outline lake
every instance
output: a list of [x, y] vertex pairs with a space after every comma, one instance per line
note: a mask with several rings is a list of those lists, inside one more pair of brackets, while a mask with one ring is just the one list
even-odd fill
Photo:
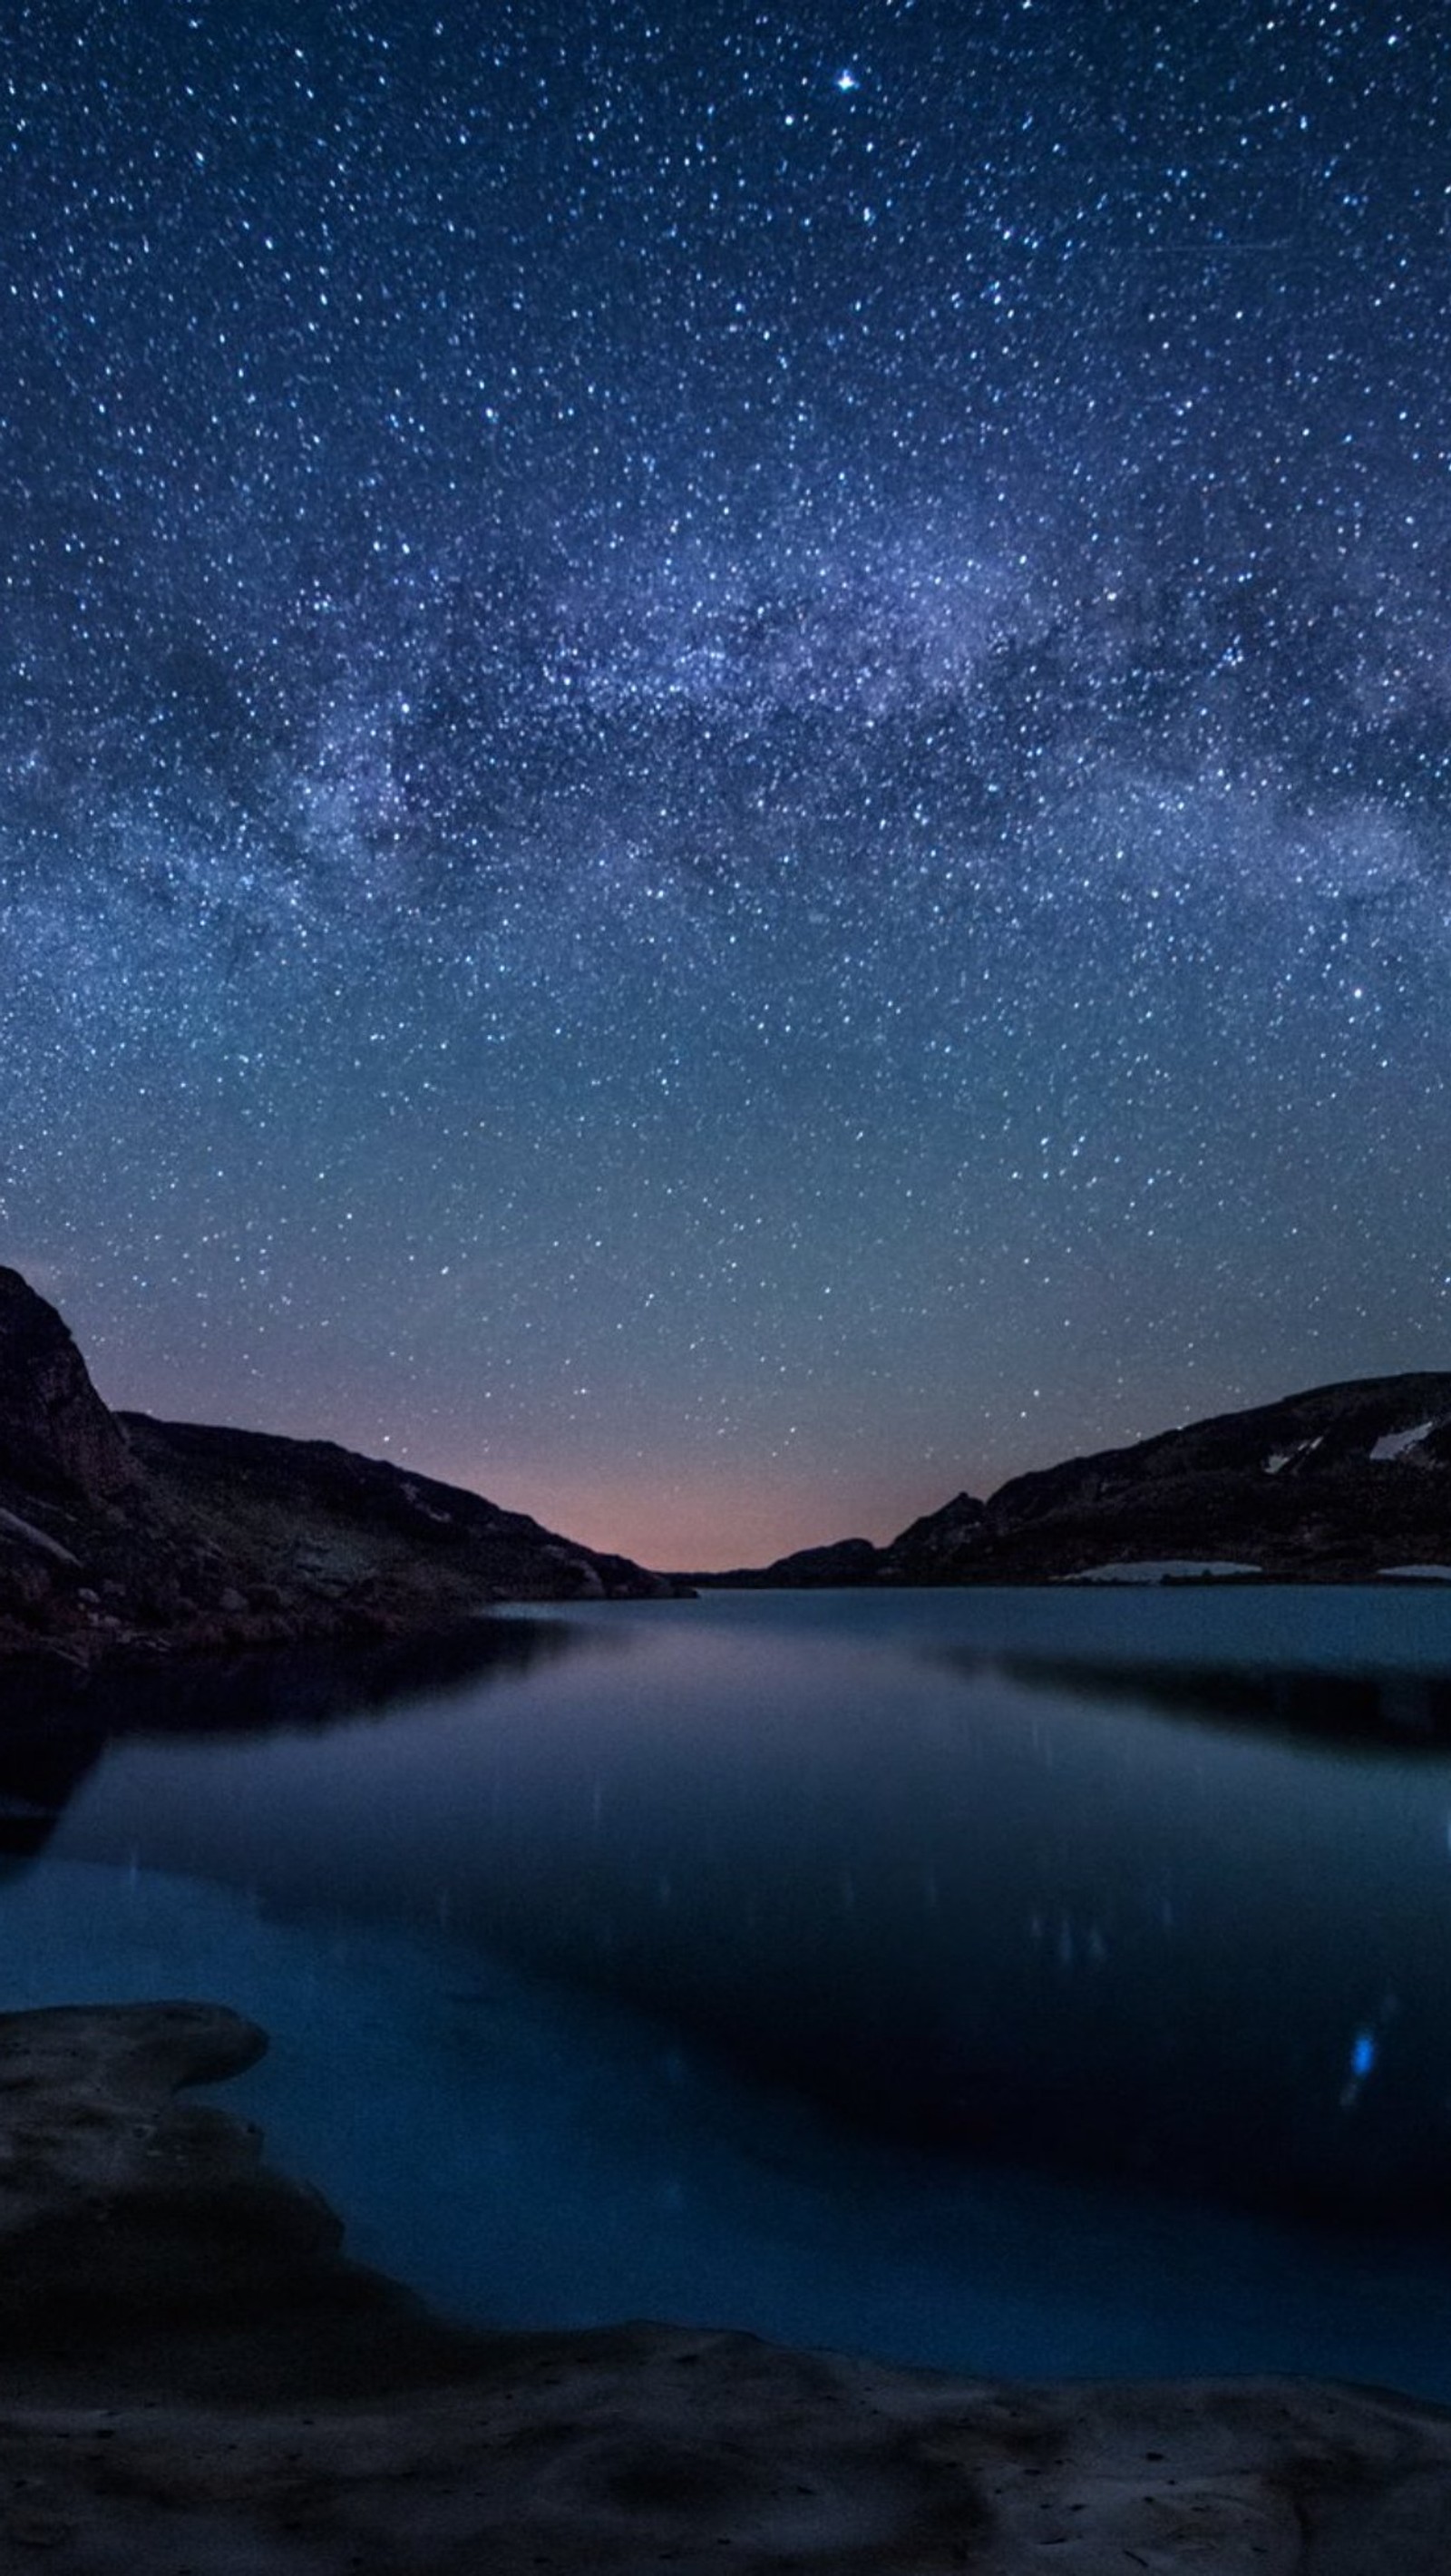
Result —
[[1451, 1604], [1443, 1592], [1202, 1588], [713, 1595], [694, 1602], [577, 1604], [491, 1618], [481, 1650], [409, 1680], [302, 1666], [208, 1684], [199, 1697], [127, 1686], [74, 1723], [0, 1736], [0, 2006], [183, 1995], [233, 2002], [273, 2033], [268, 2059], [216, 2097], [265, 2125], [273, 2161], [318, 2183], [348, 2221], [350, 2247], [472, 2319], [529, 2325], [664, 2316], [963, 2369], [1044, 2376], [1277, 2369], [1361, 2377], [1451, 2400]]

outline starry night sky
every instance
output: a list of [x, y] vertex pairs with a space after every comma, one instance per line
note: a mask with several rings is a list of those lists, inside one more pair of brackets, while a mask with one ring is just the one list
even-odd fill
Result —
[[752, 7], [743, 0], [424, 0], [14, 0], [5, 13], [0, 535], [6, 645], [0, 706], [0, 1251], [61, 1302], [112, 1402], [344, 1438], [661, 1564], [738, 1562], [853, 1531], [881, 1538], [962, 1486], [1327, 1378], [1451, 1363], [1451, 43], [1441, 7], [1045, 0]]

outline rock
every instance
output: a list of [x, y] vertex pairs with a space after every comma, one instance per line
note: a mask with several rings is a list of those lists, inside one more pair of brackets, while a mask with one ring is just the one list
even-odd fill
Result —
[[341, 2260], [341, 2226], [319, 2195], [265, 2168], [256, 2128], [208, 2105], [177, 2103], [178, 2088], [240, 2072], [264, 2051], [266, 2034], [223, 2006], [185, 2002], [0, 2014], [0, 2385], [16, 2369], [90, 2370], [101, 2353], [143, 2356], [218, 2340], [246, 2376], [249, 2329], [267, 2349], [285, 2334], [328, 2333], [372, 2346], [374, 2370], [397, 2334], [405, 2378], [420, 2358], [432, 2373], [475, 2343], [428, 2318], [406, 2292]]
[[266, 2045], [262, 2032], [219, 2007], [171, 2004], [0, 2016], [0, 2337], [29, 2332], [41, 2311], [88, 2322], [113, 2310], [173, 2316], [192, 2309], [223, 2311], [260, 2276], [274, 2298], [288, 2272], [340, 2233], [326, 2215], [261, 2173], [259, 2141], [241, 2123], [200, 2107], [179, 2109], [173, 2098], [178, 2085], [234, 2073], [254, 2062]]
[[0, 1573], [0, 1596], [12, 1611], [24, 1616], [45, 1611], [52, 1601], [54, 1590], [52, 1579], [44, 1566], [28, 1564], [6, 1566]]
[[23, 1549], [47, 1557], [54, 1563], [79, 1572], [79, 1561], [71, 1550], [19, 1514], [0, 1507], [0, 1535], [20, 1543]]
[[96, 1392], [74, 1340], [57, 1312], [13, 1269], [0, 1266], [0, 1477], [38, 1494], [77, 1494], [97, 1504], [135, 1483], [135, 1468], [118, 1425]]
[[23, 2567], [41, 2550], [54, 2576], [114, 2576], [142, 2566], [203, 2576], [420, 2576], [420, 2572], [637, 2576], [648, 2567], [822, 2576], [1020, 2576], [1049, 2565], [1061, 2576], [1153, 2569], [1157, 2576], [1443, 2576], [1451, 2551], [1451, 2415], [1388, 2393], [1283, 2381], [1010, 2386], [777, 2349], [746, 2336], [644, 2325], [574, 2334], [482, 2336], [445, 2324], [384, 2279], [342, 2260], [337, 2223], [312, 2193], [267, 2173], [255, 2132], [215, 2110], [177, 2106], [174, 2089], [250, 2063], [262, 2035], [218, 2006], [183, 2004], [8, 2015], [0, 2021], [0, 2565]]

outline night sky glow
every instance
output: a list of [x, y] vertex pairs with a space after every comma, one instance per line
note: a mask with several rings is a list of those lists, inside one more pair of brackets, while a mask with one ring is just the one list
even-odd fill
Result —
[[1451, 1263], [1451, 30], [1438, 0], [1398, 10], [1339, 0], [858, 0], [857, 6], [562, 0], [414, 7], [409, 0], [13, 0], [5, 15], [0, 772], [0, 1251], [61, 1302], [112, 1402], [344, 1438], [661, 1564], [738, 1562], [856, 1531], [881, 1539], [961, 1486], [1336, 1376], [1447, 1364]]

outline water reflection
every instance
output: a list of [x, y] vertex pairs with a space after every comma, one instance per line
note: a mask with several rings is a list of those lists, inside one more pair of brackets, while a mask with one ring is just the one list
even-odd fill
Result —
[[370, 1713], [378, 1717], [423, 1695], [435, 1700], [524, 1674], [571, 1652], [603, 1643], [619, 1651], [629, 1643], [626, 1632], [602, 1640], [557, 1622], [499, 1617], [472, 1621], [430, 1638], [359, 1646], [344, 1643], [199, 1665], [142, 1666], [89, 1683], [74, 1674], [30, 1670], [22, 1679], [7, 1677], [0, 1717], [0, 1859], [32, 1858], [46, 1846], [71, 1798], [113, 1741], [133, 1735], [156, 1737], [244, 1736], [324, 1729]]
[[971, 1650], [952, 1639], [953, 1605], [930, 1602], [913, 1631], [894, 1602], [875, 1632], [854, 1603], [852, 1635], [833, 1634], [814, 1603], [793, 1635], [776, 1610], [697, 1618], [695, 1604], [649, 1605], [638, 1614], [493, 1620], [429, 1653], [309, 1658], [131, 1686], [55, 1725], [0, 1736], [0, 1850], [34, 1856], [64, 1816], [64, 1854], [222, 1880], [293, 1916], [430, 1925], [649, 2012], [859, 2127], [918, 2149], [1138, 2179], [1207, 2196], [1384, 2220], [1451, 2213], [1451, 1769], [1435, 1747], [1448, 1684], [1433, 1672], [1364, 1675], [1294, 1665]]
[[[1451, 2269], [1451, 1759], [1435, 1735], [1451, 1660], [1451, 1604], [1270, 1596], [1114, 1602], [1016, 1594], [592, 1605], [494, 1624], [429, 1674], [384, 1660], [180, 1681], [0, 1743], [15, 1835], [54, 1839], [0, 1895], [1, 2001], [196, 1990], [248, 2003], [279, 2035], [253, 2101], [283, 2153], [383, 2230], [372, 2251], [448, 2298], [465, 2247], [491, 2314], [499, 2243], [510, 2246], [512, 2315], [685, 2313], [981, 2368], [1169, 2367], [1179, 2339], [1197, 2367], [1353, 2367], [1445, 2391], [1443, 2311]], [[1314, 2221], [1321, 2290], [1348, 2328], [1319, 2342], [1312, 2301], [1282, 2341], [1310, 2242], [1224, 2216], [1248, 2204]], [[1420, 2318], [1414, 2367], [1376, 2339], [1408, 2302]], [[1233, 2261], [1243, 2339], [1204, 2328]], [[873, 2263], [897, 2285], [859, 2326], [851, 2303]], [[1014, 2341], [1030, 2277], [1042, 2336]], [[1003, 2331], [979, 2340], [989, 2274]], [[1097, 2336], [1116, 2301], [1133, 2331]], [[528, 2304], [548, 2274], [560, 2307]]]
[[30, 1726], [0, 1733], [0, 1857], [12, 1864], [37, 1855], [48, 1842], [66, 1805], [102, 1754], [105, 1739], [80, 1734], [39, 1732]]
[[[1012, 1653], [993, 1661], [993, 1667], [1023, 1682], [1089, 1700], [1145, 1705], [1165, 1714], [1197, 1721], [1367, 1751], [1451, 1751], [1451, 1677], [1434, 1673], [1390, 1670], [1338, 1673], [1320, 1669], [1112, 1660]], [[970, 1654], [943, 1658], [971, 1678], [985, 1670], [984, 1658]]]
[[[500, 1628], [485, 1667], [358, 1715], [357, 1681], [336, 1699], [271, 1683], [264, 1733], [199, 1736], [189, 1715], [165, 1744], [155, 1706], [88, 1771], [57, 1846], [70, 1856], [220, 1879], [299, 1921], [385, 1920], [460, 1938], [650, 2014], [860, 2129], [904, 2146], [1381, 2223], [1451, 2215], [1451, 1852], [1451, 1765], [1418, 1748], [1413, 1762], [1286, 1739], [1232, 1707], [1205, 1726], [1157, 1697], [1162, 1666], [1069, 1657], [1031, 1678], [956, 1653], [935, 1602], [914, 1633], [832, 1636], [815, 1604], [800, 1634], [748, 1615], [697, 1618], [692, 1603]], [[1297, 1667], [1273, 1687], [1322, 1691], [1326, 1680]]]

